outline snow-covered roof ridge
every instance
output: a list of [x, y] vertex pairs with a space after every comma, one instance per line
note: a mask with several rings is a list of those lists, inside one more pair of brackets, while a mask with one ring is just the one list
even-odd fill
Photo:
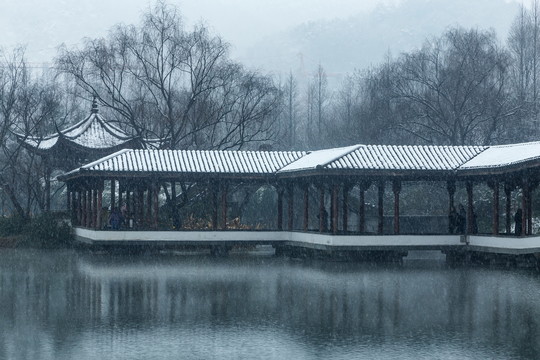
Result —
[[471, 159], [460, 166], [457, 170], [465, 170], [493, 168], [498, 168], [540, 159], [540, 141], [531, 142], [514, 144], [496, 145], [490, 146], [484, 151]]
[[317, 150], [309, 152], [304, 156], [292, 163], [279, 170], [279, 172], [289, 172], [313, 169], [324, 167], [365, 145], [359, 144], [345, 147]]

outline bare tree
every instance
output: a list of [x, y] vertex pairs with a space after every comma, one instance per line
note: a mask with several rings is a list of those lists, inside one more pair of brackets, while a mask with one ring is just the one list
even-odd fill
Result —
[[[258, 74], [249, 73], [228, 58], [228, 45], [220, 37], [211, 35], [206, 27], [199, 25], [191, 31], [185, 31], [178, 8], [159, 1], [152, 10], [144, 14], [141, 26], [117, 26], [108, 38], [87, 41], [82, 50], [63, 49], [58, 61], [61, 71], [74, 77], [79, 85], [89, 96], [96, 95], [102, 104], [114, 110], [122, 121], [140, 137], [157, 137], [163, 140], [162, 147], [172, 148], [209, 147], [241, 147], [251, 141], [265, 141], [269, 136], [259, 125], [261, 115], [269, 116], [266, 120], [272, 121], [270, 109], [260, 112], [261, 105], [274, 104], [277, 94], [271, 81]], [[263, 96], [257, 101], [240, 101], [239, 96], [251, 96], [256, 93]], [[215, 141], [219, 136], [226, 137], [227, 141]], [[245, 133], [252, 130], [256, 133]]]

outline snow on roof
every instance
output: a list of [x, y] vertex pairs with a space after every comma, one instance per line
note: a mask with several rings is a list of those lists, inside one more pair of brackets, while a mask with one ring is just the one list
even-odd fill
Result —
[[24, 137], [19, 135], [19, 138], [23, 139], [25, 143], [40, 150], [46, 150], [50, 149], [56, 145], [61, 138], [80, 146], [92, 149], [105, 149], [115, 147], [123, 144], [135, 138], [122, 130], [106, 122], [97, 111], [93, 111], [88, 117], [66, 129], [54, 134], [46, 136], [42, 138], [36, 137], [27, 137], [25, 140]]
[[477, 156], [460, 166], [460, 170], [483, 168], [497, 168], [505, 166], [508, 166], [533, 160], [540, 158], [540, 142], [528, 142], [530, 143], [513, 144], [505, 145], [491, 146]]
[[304, 156], [296, 161], [286, 166], [279, 171], [281, 172], [290, 172], [302, 170], [314, 169], [318, 167], [324, 166], [344, 156], [357, 149], [360, 145], [351, 146], [338, 148], [327, 149], [314, 151], [308, 153]]
[[209, 151], [187, 150], [123, 150], [82, 167], [81, 170], [94, 171], [121, 172], [148, 172], [203, 173], [252, 174], [272, 174], [292, 162], [303, 156], [305, 152], [267, 151]]
[[371, 170], [375, 169], [388, 170], [454, 170], [467, 161], [473, 158], [485, 150], [487, 147], [473, 146], [404, 146], [372, 145], [361, 145], [355, 150], [343, 156], [328, 164], [324, 167], [331, 169], [367, 169]]
[[209, 150], [205, 151], [191, 150], [123, 150], [65, 174], [65, 178], [82, 171], [95, 172], [145, 172], [223, 174], [261, 174], [300, 173], [311, 170], [379, 170], [420, 171], [457, 171], [471, 169], [485, 169], [502, 167], [531, 160], [540, 159], [540, 142], [486, 147], [478, 146], [410, 146], [360, 145], [309, 152], [275, 151], [229, 151]]

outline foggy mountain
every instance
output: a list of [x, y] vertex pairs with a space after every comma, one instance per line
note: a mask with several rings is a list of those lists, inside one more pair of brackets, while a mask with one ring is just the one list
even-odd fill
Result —
[[505, 41], [511, 23], [517, 13], [519, 5], [514, 2], [510, 3], [503, 0], [457, 0], [453, 1], [437, 0], [406, 0], [398, 5], [380, 5], [375, 11], [358, 14], [351, 14], [350, 18], [306, 23], [281, 33], [264, 38], [247, 50], [245, 54], [239, 56], [240, 61], [263, 70], [285, 75], [290, 71], [300, 74], [312, 74], [319, 63], [326, 69], [330, 79], [339, 78], [345, 73], [375, 65], [384, 59], [388, 53], [395, 57], [401, 53], [421, 46], [425, 39], [440, 35], [446, 28], [454, 26], [473, 27], [495, 30], [501, 43]]

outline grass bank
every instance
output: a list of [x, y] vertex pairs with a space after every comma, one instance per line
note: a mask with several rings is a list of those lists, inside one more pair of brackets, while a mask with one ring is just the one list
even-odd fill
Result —
[[0, 217], [0, 247], [20, 247], [43, 248], [62, 248], [71, 247], [72, 241], [72, 229], [64, 214], [60, 213], [44, 213], [34, 217], [26, 218], [17, 216], [9, 217]]

